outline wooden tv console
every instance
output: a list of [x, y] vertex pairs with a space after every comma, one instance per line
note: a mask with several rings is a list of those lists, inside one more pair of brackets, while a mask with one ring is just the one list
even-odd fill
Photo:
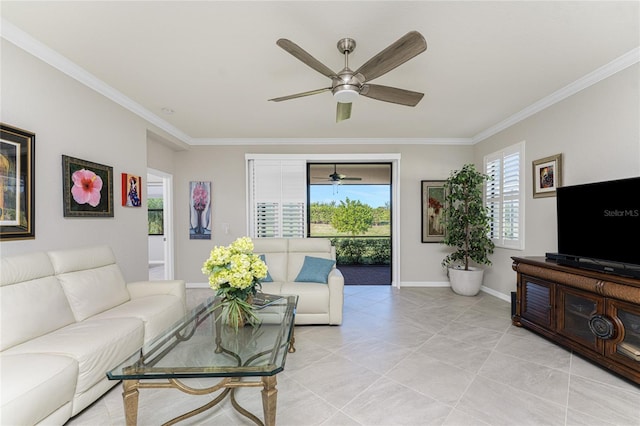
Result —
[[565, 266], [543, 257], [512, 257], [514, 270], [517, 274], [517, 285], [515, 314], [512, 319], [513, 324], [532, 330], [640, 385], [640, 280], [621, 276]]

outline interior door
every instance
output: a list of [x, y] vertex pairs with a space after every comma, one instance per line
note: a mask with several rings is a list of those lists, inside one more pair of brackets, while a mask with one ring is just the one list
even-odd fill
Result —
[[172, 175], [158, 170], [148, 169], [147, 180], [147, 206], [149, 214], [149, 234], [148, 239], [149, 279], [173, 279], [174, 273], [172, 210]]

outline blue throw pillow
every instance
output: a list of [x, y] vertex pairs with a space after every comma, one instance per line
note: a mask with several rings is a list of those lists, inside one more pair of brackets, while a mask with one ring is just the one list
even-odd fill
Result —
[[[267, 275], [263, 280], [262, 278], [262, 282], [273, 282], [273, 280], [269, 272], [267, 270]], [[266, 264], [266, 258], [264, 254], [260, 254], [262, 255], [259, 255], [260, 259]]]
[[308, 256], [305, 256], [303, 265], [297, 277], [296, 276], [295, 282], [305, 282], [328, 283], [328, 276], [335, 264], [334, 260], [327, 259]]

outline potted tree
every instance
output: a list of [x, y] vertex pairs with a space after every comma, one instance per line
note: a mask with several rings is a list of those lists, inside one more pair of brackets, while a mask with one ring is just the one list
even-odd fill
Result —
[[453, 291], [459, 294], [467, 296], [474, 296], [480, 291], [484, 270], [476, 266], [472, 266], [472, 262], [478, 265], [491, 265], [488, 255], [493, 253], [494, 245], [489, 236], [490, 220], [483, 202], [482, 191], [483, 183], [488, 180], [489, 176], [476, 170], [474, 164], [466, 164], [459, 170], [453, 171], [450, 176], [445, 182], [445, 201], [444, 212], [445, 236], [443, 243], [456, 249], [442, 260], [442, 266], [447, 268], [450, 283]]

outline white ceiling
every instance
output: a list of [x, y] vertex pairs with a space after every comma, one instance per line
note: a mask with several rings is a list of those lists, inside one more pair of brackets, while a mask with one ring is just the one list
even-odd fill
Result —
[[[638, 61], [640, 41], [639, 1], [468, 1], [350, 1], [254, 1], [101, 1], [1, 1], [4, 37], [45, 58], [48, 47], [77, 65], [96, 78], [87, 80], [115, 98], [187, 143], [231, 143], [252, 138], [360, 140], [375, 138], [390, 140], [475, 141], [587, 84], [610, 70], [614, 72]], [[330, 86], [330, 81], [274, 44], [278, 38], [290, 39], [336, 72], [345, 65], [335, 43], [344, 36], [354, 38], [358, 44], [349, 61], [352, 70], [412, 29], [424, 34], [428, 50], [373, 82], [426, 93], [415, 109], [362, 97], [353, 104], [352, 119], [335, 123], [335, 103], [330, 92], [278, 103], [266, 99]], [[59, 68], [78, 74], [62, 57], [52, 56]], [[163, 113], [163, 107], [176, 111], [170, 115]], [[32, 42], [31, 37], [47, 47]]]

